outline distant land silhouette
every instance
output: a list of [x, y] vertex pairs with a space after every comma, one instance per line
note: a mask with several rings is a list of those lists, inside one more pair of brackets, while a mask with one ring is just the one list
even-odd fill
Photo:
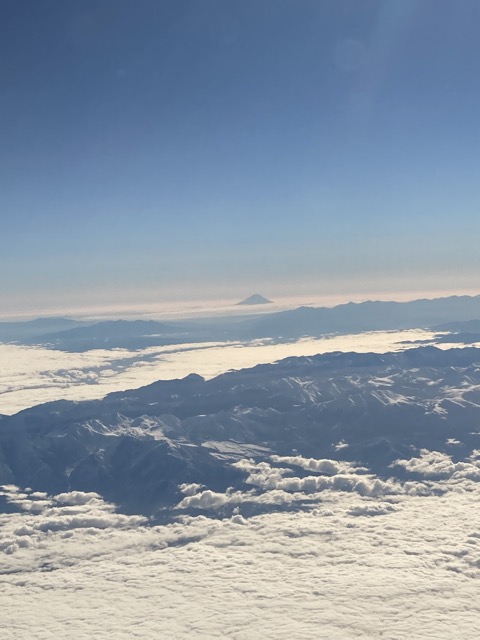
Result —
[[[252, 307], [250, 315], [238, 315], [160, 322], [149, 320], [121, 320], [97, 322], [76, 321], [66, 318], [46, 318], [25, 322], [0, 322], [0, 342], [16, 342], [21, 344], [42, 345], [52, 349], [74, 352], [83, 352], [91, 349], [120, 348], [135, 350], [154, 346], [231, 340], [248, 341], [267, 338], [279, 342], [286, 342], [304, 337], [317, 337], [374, 331], [394, 331], [417, 328], [428, 329], [437, 332], [447, 332], [458, 336], [453, 340], [448, 337], [442, 338], [441, 342], [455, 342], [476, 343], [480, 334], [480, 296], [453, 296], [443, 298], [418, 300], [407, 302], [369, 301], [360, 303], [349, 303], [330, 308], [324, 307], [300, 307], [292, 310], [261, 314]], [[268, 300], [257, 294], [238, 304], [246, 305], [269, 304]], [[258, 297], [268, 302], [247, 302]]]
[[236, 304], [239, 305], [253, 305], [268, 304], [272, 304], [272, 301], [259, 294], [254, 294]]

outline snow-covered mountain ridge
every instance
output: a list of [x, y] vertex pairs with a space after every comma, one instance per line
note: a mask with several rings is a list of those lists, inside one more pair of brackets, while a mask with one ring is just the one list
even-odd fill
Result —
[[394, 464], [397, 460], [417, 458], [423, 450], [440, 452], [456, 462], [468, 459], [480, 446], [480, 351], [474, 348], [442, 350], [431, 347], [423, 347], [392, 354], [335, 353], [312, 357], [290, 358], [277, 363], [229, 373], [207, 381], [193, 374], [181, 380], [163, 381], [138, 389], [108, 395], [104, 400], [74, 403], [61, 401], [34, 407], [0, 421], [0, 482], [52, 493], [75, 490], [96, 492], [127, 510], [151, 514], [180, 501], [179, 486], [203, 486], [212, 491], [245, 490], [245, 469], [235, 464], [242, 460], [271, 461], [273, 456], [298, 456], [358, 465], [385, 479], [415, 476], [415, 468]]

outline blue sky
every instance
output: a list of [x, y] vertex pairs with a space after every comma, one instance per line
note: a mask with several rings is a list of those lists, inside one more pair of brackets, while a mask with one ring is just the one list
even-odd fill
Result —
[[134, 0], [0, 0], [0, 289], [2, 313], [84, 305], [243, 296], [258, 290], [268, 296], [410, 290], [476, 289], [478, 269], [480, 122], [480, 3], [476, 0]]

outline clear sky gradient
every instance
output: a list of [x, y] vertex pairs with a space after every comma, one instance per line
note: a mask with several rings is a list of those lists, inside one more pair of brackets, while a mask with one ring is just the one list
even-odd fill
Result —
[[480, 215], [480, 2], [474, 0], [25, 0], [0, 0], [0, 297], [2, 313], [85, 305], [244, 296], [257, 290], [267, 296], [398, 291], [478, 289]]

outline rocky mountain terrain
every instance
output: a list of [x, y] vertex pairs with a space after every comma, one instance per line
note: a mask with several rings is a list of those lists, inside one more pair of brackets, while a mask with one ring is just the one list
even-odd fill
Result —
[[442, 350], [432, 347], [421, 347], [394, 354], [334, 353], [312, 357], [290, 358], [277, 363], [225, 374], [208, 381], [193, 374], [181, 380], [161, 381], [143, 388], [110, 394], [102, 400], [83, 402], [60, 401], [34, 407], [12, 416], [0, 417], [0, 482], [52, 493], [76, 490], [97, 492], [126, 511], [158, 515], [180, 500], [179, 486], [192, 484], [207, 487], [211, 490], [245, 489], [245, 474], [234, 464], [240, 460], [268, 461], [274, 456], [298, 455], [309, 458], [336, 460], [363, 466], [381, 478], [406, 477], [412, 472], [393, 464], [396, 460], [417, 458], [424, 449], [450, 455], [454, 461], [463, 461], [480, 447], [480, 350], [473, 348]]

